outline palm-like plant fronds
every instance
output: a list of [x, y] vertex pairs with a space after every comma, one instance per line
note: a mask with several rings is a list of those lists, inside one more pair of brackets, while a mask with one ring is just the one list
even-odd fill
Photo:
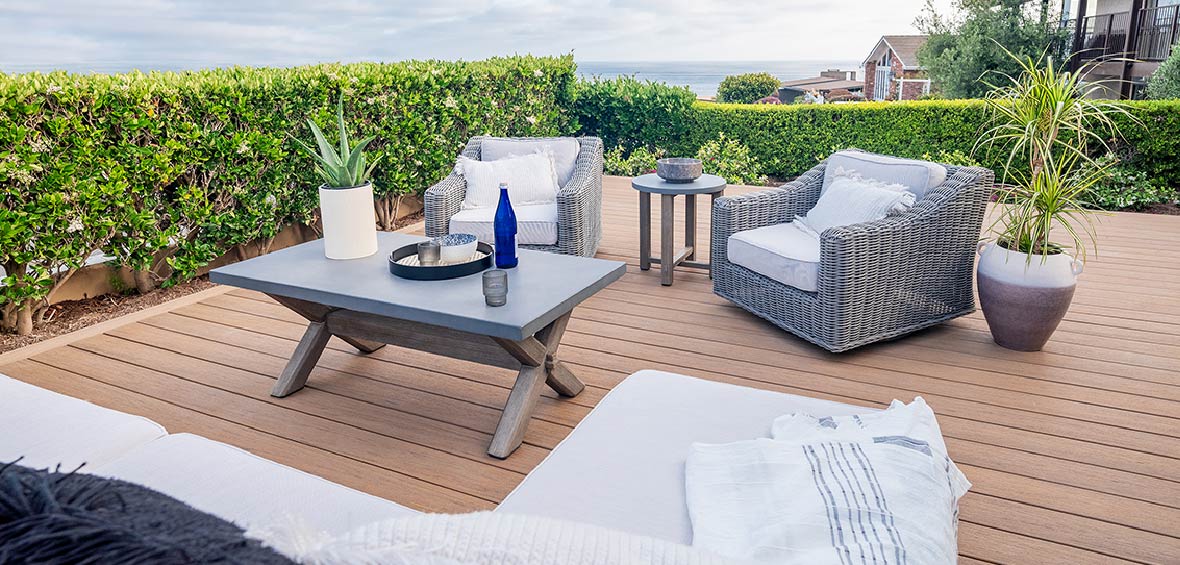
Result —
[[329, 142], [318, 125], [309, 117], [307, 123], [314, 136], [319, 151], [300, 140], [294, 139], [315, 161], [316, 171], [321, 177], [328, 188], [349, 188], [359, 186], [369, 182], [371, 174], [379, 159], [375, 159], [369, 164], [364, 154], [365, 147], [374, 140], [373, 136], [364, 139], [350, 147], [343, 111], [343, 98], [338, 100], [337, 115], [339, 134], [339, 153]]
[[1022, 70], [1019, 76], [1003, 75], [1005, 84], [994, 86], [985, 100], [991, 125], [977, 143], [976, 149], [1000, 147], [1007, 151], [1003, 165], [1000, 201], [1006, 204], [992, 227], [1005, 247], [1032, 255], [1045, 256], [1062, 252], [1064, 247], [1050, 241], [1052, 229], [1056, 226], [1069, 236], [1071, 248], [1084, 258], [1087, 244], [1094, 245], [1092, 212], [1083, 206], [1083, 193], [1108, 174], [1110, 166], [1100, 166], [1090, 155], [1090, 150], [1109, 151], [1108, 140], [1120, 134], [1114, 117], [1122, 114], [1134, 120], [1125, 109], [1095, 96], [1104, 84], [1083, 82], [1084, 71], [1073, 73], [1056, 69], [1051, 59], [1019, 58], [1004, 50], [1019, 62]]

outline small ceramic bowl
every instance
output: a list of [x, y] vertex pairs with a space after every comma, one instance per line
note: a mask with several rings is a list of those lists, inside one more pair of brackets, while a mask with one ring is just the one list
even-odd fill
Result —
[[475, 253], [478, 242], [476, 236], [472, 234], [451, 234], [433, 239], [441, 245], [440, 259], [444, 263], [462, 263], [470, 260]]
[[692, 158], [666, 158], [657, 160], [657, 175], [667, 182], [674, 183], [689, 183], [694, 181], [701, 176], [703, 172], [703, 168], [701, 160]]

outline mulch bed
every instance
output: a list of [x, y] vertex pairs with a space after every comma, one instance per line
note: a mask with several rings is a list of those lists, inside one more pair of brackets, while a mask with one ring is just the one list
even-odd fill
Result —
[[1174, 204], [1155, 204], [1139, 212], [1141, 213], [1167, 215], [1180, 215], [1180, 205]]
[[18, 336], [14, 334], [0, 334], [0, 353], [69, 333], [108, 320], [161, 304], [180, 297], [216, 286], [208, 280], [206, 275], [193, 280], [165, 289], [158, 290], [146, 295], [108, 295], [82, 300], [66, 301], [53, 305], [46, 314], [47, 322], [36, 328], [32, 334], [27, 336]]

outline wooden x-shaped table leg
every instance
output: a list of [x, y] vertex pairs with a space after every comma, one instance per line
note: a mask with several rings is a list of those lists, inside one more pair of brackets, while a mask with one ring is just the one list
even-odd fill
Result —
[[[297, 391], [304, 387], [308, 377], [318, 361], [328, 341], [333, 334], [329, 331], [325, 320], [329, 314], [337, 309], [312, 302], [276, 295], [269, 295], [282, 305], [306, 318], [310, 322], [308, 327], [272, 390], [271, 395], [277, 397], [284, 397]], [[341, 335], [336, 336], [365, 353], [371, 353], [385, 347], [383, 343]]]
[[501, 459], [506, 458], [521, 445], [526, 428], [539, 397], [544, 382], [562, 396], [574, 397], [586, 387], [556, 356], [557, 348], [568, 324], [571, 313], [566, 313], [533, 336], [521, 341], [516, 341], [494, 338], [505, 350], [523, 364], [510, 394], [488, 451], [490, 455]]

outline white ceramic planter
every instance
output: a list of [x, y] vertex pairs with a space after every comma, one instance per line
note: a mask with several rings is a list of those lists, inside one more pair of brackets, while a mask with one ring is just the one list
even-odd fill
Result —
[[341, 189], [335, 189], [321, 186], [319, 190], [321, 216], [323, 227], [325, 256], [330, 259], [345, 260], [367, 257], [376, 253], [378, 248], [377, 241], [373, 192], [371, 184], [367, 183], [357, 187]]
[[1082, 273], [1082, 263], [1067, 254], [1031, 257], [1027, 254], [1009, 250], [995, 243], [981, 243], [978, 250], [980, 257], [977, 269], [977, 282], [981, 307], [996, 344], [1012, 349], [1026, 351], [1040, 350], [1051, 336], [1069, 308], [1076, 285], [1077, 276]]

